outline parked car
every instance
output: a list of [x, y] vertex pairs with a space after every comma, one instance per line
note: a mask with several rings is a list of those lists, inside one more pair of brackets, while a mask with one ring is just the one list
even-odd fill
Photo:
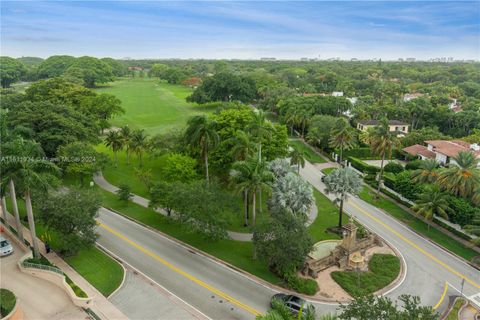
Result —
[[289, 309], [292, 314], [297, 315], [301, 309], [303, 309], [302, 314], [306, 315], [308, 308], [312, 308], [315, 313], [315, 309], [312, 304], [307, 302], [303, 299], [294, 295], [287, 295], [282, 293], [278, 293], [273, 296], [271, 300], [271, 307], [274, 300], [278, 300], [282, 302]]
[[0, 236], [0, 256], [6, 256], [13, 253], [14, 252], [13, 247], [8, 240], [7, 240], [2, 236]]

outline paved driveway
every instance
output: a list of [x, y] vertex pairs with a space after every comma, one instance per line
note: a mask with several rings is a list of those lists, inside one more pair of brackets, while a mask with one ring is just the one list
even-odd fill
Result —
[[17, 265], [18, 260], [27, 253], [18, 246], [4, 233], [1, 234], [13, 244], [15, 253], [9, 256], [0, 258], [1, 273], [0, 282], [0, 287], [11, 290], [18, 298], [26, 320], [48, 319], [49, 320], [62, 320], [67, 319], [71, 320], [80, 319], [89, 319], [82, 309], [75, 306], [68, 297], [66, 292], [55, 285], [47, 281], [21, 272]]

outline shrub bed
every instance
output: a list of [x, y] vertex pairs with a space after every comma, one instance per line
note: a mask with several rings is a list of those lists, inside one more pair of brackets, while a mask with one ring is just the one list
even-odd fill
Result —
[[286, 284], [288, 288], [297, 292], [309, 295], [315, 295], [315, 294], [318, 290], [318, 285], [316, 281], [315, 280], [302, 278], [293, 273], [284, 276], [286, 283]]
[[351, 164], [354, 168], [364, 173], [369, 174], [375, 174], [381, 170], [377, 167], [373, 166], [367, 164], [361, 160], [355, 157], [348, 157], [347, 159]]
[[386, 286], [396, 279], [400, 271], [400, 261], [398, 257], [388, 254], [374, 254], [368, 263], [369, 271], [365, 272], [345, 271], [336, 271], [331, 274], [332, 278], [348, 293], [355, 298], [373, 293]]
[[[66, 282], [72, 289], [76, 295], [77, 297], [84, 298], [88, 298], [88, 295], [79, 287], [65, 274], [64, 274]], [[59, 268], [54, 265], [47, 259], [43, 256], [39, 257], [41, 258], [30, 258], [25, 260], [25, 262], [36, 264], [44, 265], [52, 267]]]

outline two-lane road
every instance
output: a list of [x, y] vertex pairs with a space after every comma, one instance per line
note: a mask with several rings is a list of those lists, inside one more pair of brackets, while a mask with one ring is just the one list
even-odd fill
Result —
[[[207, 257], [195, 253], [180, 244], [103, 208], [99, 217], [100, 225], [98, 229], [100, 236], [98, 242], [112, 252], [205, 314], [213, 319], [252, 319], [259, 313], [263, 313], [268, 309], [270, 297], [276, 292], [234, 270]], [[423, 304], [436, 305], [442, 293], [446, 281], [460, 288], [461, 280], [466, 279], [464, 292], [467, 296], [480, 292], [480, 272], [463, 261], [419, 236], [391, 217], [374, 207], [357, 198], [352, 197], [345, 206], [346, 211], [367, 227], [378, 234], [400, 251], [405, 259], [408, 269], [404, 282], [387, 296], [394, 298], [403, 293], [419, 295]], [[320, 191], [325, 189], [320, 179], [323, 174], [308, 162], [301, 172], [302, 176]], [[336, 311], [336, 305], [315, 303], [316, 309], [321, 313]]]

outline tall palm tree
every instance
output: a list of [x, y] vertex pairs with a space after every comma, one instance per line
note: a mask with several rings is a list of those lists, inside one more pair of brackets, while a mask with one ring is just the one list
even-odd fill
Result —
[[230, 174], [232, 178], [237, 184], [237, 189], [245, 191], [245, 190], [252, 195], [252, 213], [253, 225], [256, 225], [256, 193], [261, 190], [268, 192], [271, 190], [270, 184], [274, 179], [273, 173], [269, 171], [265, 162], [260, 160], [256, 155], [252, 157], [248, 158], [244, 161], [239, 161], [233, 164], [232, 170]]
[[126, 150], [126, 163], [129, 164], [130, 144], [131, 139], [132, 137], [132, 133], [130, 127], [129, 128], [127, 124], [126, 126], [121, 127], [119, 132], [122, 140], [122, 144], [125, 146]]
[[[28, 160], [12, 162], [6, 165], [4, 173], [10, 181], [15, 183], [23, 193], [26, 206], [29, 227], [32, 239], [33, 251], [35, 258], [39, 258], [39, 249], [36, 234], [31, 198], [31, 193], [33, 189], [44, 191], [49, 187], [52, 180], [52, 176], [59, 173], [59, 169], [51, 162], [43, 159], [44, 154], [40, 147], [37, 143], [30, 141], [22, 141], [17, 150], [18, 156]], [[39, 157], [41, 152], [43, 156]]]
[[[262, 141], [271, 137], [272, 132], [266, 118], [265, 112], [262, 110], [257, 110], [254, 112], [254, 116], [251, 122], [247, 126], [247, 130], [254, 138], [257, 142], [258, 146], [258, 158], [261, 163], [262, 161]], [[261, 188], [257, 191], [259, 192], [260, 205], [259, 209], [261, 213], [263, 209], [261, 205], [262, 201], [262, 190]]]
[[356, 132], [354, 128], [352, 128], [346, 120], [340, 117], [337, 121], [333, 130], [332, 131], [332, 135], [330, 139], [330, 145], [332, 148], [336, 148], [340, 149], [340, 163], [343, 167], [343, 151], [348, 150], [352, 148], [356, 145], [355, 140], [356, 136]]
[[420, 194], [419, 198], [412, 207], [412, 210], [425, 219], [428, 225], [428, 230], [429, 228], [434, 215], [440, 216], [446, 219], [448, 219], [449, 204], [446, 197], [446, 194], [442, 192], [438, 186], [432, 185], [425, 189], [425, 191], [421, 194]]
[[148, 143], [147, 136], [144, 130], [142, 129], [140, 130], [134, 130], [131, 135], [131, 138], [129, 144], [130, 151], [135, 153], [136, 154], [139, 161], [139, 166], [142, 167], [143, 163], [142, 159], [143, 153], [147, 147], [147, 141]]
[[309, 122], [309, 121], [311, 118], [313, 113], [311, 109], [300, 109], [298, 113], [298, 120], [301, 127], [301, 137], [304, 138], [305, 132], [306, 127]]
[[208, 153], [218, 145], [220, 138], [215, 128], [215, 123], [208, 118], [207, 116], [203, 115], [193, 116], [188, 122], [188, 125], [185, 134], [186, 139], [188, 144], [194, 148], [200, 147], [200, 152], [204, 159], [206, 179], [207, 183], [209, 182], [209, 176]]
[[418, 169], [412, 172], [411, 176], [413, 181], [417, 183], [426, 184], [430, 184], [434, 183], [438, 179], [439, 173], [438, 166], [439, 166], [438, 162], [434, 159], [428, 159], [421, 162]]
[[300, 167], [304, 168], [305, 166], [305, 159], [304, 154], [297, 149], [296, 148], [292, 148], [294, 149], [290, 152], [290, 165], [297, 165], [297, 172], [299, 175]]
[[348, 198], [349, 194], [355, 195], [359, 193], [362, 188], [362, 180], [360, 176], [354, 171], [350, 168], [346, 167], [344, 168], [340, 168], [333, 171], [325, 177], [324, 182], [326, 186], [325, 192], [328, 194], [333, 194], [336, 196], [336, 200], [339, 204], [339, 215], [338, 226], [339, 230], [342, 226], [342, 222], [343, 210], [344, 203]]
[[249, 156], [253, 154], [255, 150], [255, 146], [249, 135], [245, 131], [237, 130], [232, 138], [228, 139], [228, 141], [232, 146], [230, 150], [232, 155], [235, 160], [245, 160]]
[[271, 131], [267, 124], [265, 113], [261, 110], [256, 110], [253, 117], [252, 121], [247, 125], [247, 131], [253, 136], [256, 141], [258, 145], [258, 152], [259, 160], [262, 161], [262, 142], [265, 138], [269, 138], [271, 135]]
[[290, 128], [292, 138], [293, 136], [294, 126], [298, 124], [299, 123], [298, 110], [297, 108], [289, 108], [285, 116], [285, 122]]
[[454, 195], [466, 198], [473, 197], [475, 193], [480, 187], [480, 170], [478, 167], [479, 160], [475, 157], [474, 153], [469, 151], [461, 151], [457, 156], [451, 158], [456, 162], [450, 164], [449, 168], [441, 172], [437, 183], [443, 188], [453, 193]]
[[104, 142], [106, 146], [111, 148], [114, 154], [115, 166], [116, 168], [118, 165], [118, 152], [122, 149], [124, 145], [124, 141], [120, 133], [116, 131], [109, 131], [106, 136], [105, 138], [105, 142]]
[[384, 168], [384, 164], [386, 156], [391, 157], [392, 150], [400, 146], [400, 141], [395, 134], [390, 132], [389, 129], [388, 120], [385, 118], [380, 121], [379, 125], [373, 128], [373, 130], [368, 132], [364, 139], [369, 142], [373, 152], [381, 156], [381, 162], [380, 171], [378, 176], [378, 180], [377, 197], [379, 196], [383, 175]]

